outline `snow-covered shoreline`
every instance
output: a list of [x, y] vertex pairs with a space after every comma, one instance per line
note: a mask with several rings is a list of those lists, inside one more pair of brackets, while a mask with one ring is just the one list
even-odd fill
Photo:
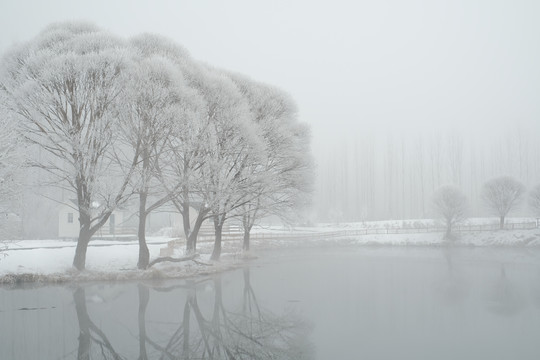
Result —
[[[242, 265], [248, 256], [242, 254], [241, 241], [235, 240], [225, 241], [223, 245], [223, 256], [219, 262], [213, 262], [209, 259], [212, 246], [212, 242], [200, 242], [198, 248], [200, 255], [196, 261], [186, 261], [179, 263], [160, 263], [145, 271], [136, 269], [138, 250], [137, 241], [113, 241], [95, 240], [91, 242], [87, 255], [87, 271], [77, 272], [72, 266], [75, 242], [69, 242], [58, 240], [24, 240], [8, 243], [8, 250], [0, 255], [0, 283], [8, 284], [34, 282], [43, 283], [94, 281], [115, 281], [151, 279], [182, 278], [225, 271]], [[540, 247], [540, 228], [529, 230], [508, 230], [462, 233], [455, 241], [444, 241], [441, 233], [401, 234], [381, 234], [373, 235], [324, 237], [324, 232], [310, 238], [305, 236], [295, 237], [291, 231], [290, 237], [264, 238], [252, 239], [252, 252], [303, 247], [385, 246], [408, 246], [497, 247]], [[158, 258], [160, 251], [170, 239], [162, 237], [149, 239], [150, 259]], [[174, 256], [181, 257], [183, 252], [179, 248]]]

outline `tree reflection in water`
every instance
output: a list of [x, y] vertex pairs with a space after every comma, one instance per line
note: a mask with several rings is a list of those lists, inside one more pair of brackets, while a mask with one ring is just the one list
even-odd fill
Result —
[[445, 305], [452, 306], [456, 306], [462, 304], [464, 300], [468, 297], [469, 293], [468, 285], [466, 281], [456, 269], [453, 258], [454, 258], [454, 249], [451, 247], [447, 247], [442, 250], [446, 261], [447, 269], [447, 273], [435, 283], [435, 291], [436, 295]]
[[96, 358], [101, 359], [112, 359], [116, 360], [123, 359], [120, 355], [117, 354], [107, 337], [91, 320], [88, 314], [86, 303], [85, 289], [82, 287], [78, 287], [73, 294], [79, 326], [79, 342], [77, 359], [82, 360], [87, 360]]
[[521, 294], [515, 285], [507, 276], [504, 264], [500, 264], [500, 269], [499, 278], [493, 283], [488, 292], [487, 297], [487, 306], [488, 310], [498, 315], [511, 316], [515, 315], [523, 309], [524, 305], [524, 300], [521, 295]]
[[[146, 360], [150, 358], [173, 359], [314, 359], [314, 346], [307, 340], [312, 327], [292, 311], [286, 311], [280, 316], [261, 308], [250, 280], [250, 268], [245, 268], [243, 274], [243, 295], [241, 303], [234, 308], [225, 307], [221, 274], [213, 278], [196, 281], [191, 280], [181, 285], [169, 287], [150, 287], [138, 283], [138, 324], [139, 360]], [[78, 359], [124, 359], [114, 349], [104, 333], [91, 320], [87, 312], [84, 288], [78, 288], [73, 295], [75, 302], [80, 332], [78, 354]], [[153, 335], [148, 333], [146, 315], [147, 309], [152, 307], [151, 291], [172, 293], [180, 287], [186, 295], [184, 303], [177, 308], [182, 315], [182, 319], [176, 328], [167, 328], [169, 336], [164, 337], [162, 333], [159, 340], [152, 339]], [[210, 307], [200, 306], [196, 292], [201, 283], [211, 281], [213, 285], [213, 301]]]
[[199, 304], [197, 296], [196, 283], [190, 283], [192, 291], [188, 294], [184, 307], [182, 326], [173, 334], [162, 354], [170, 358], [197, 359], [313, 359], [313, 348], [307, 339], [310, 329], [307, 323], [291, 312], [280, 316], [261, 310], [250, 282], [250, 273], [248, 267], [244, 271], [244, 278], [243, 303], [240, 309], [230, 310], [225, 307], [223, 299], [222, 282], [222, 277], [218, 275], [213, 280], [214, 303], [210, 313], [204, 313]]
[[147, 337], [146, 332], [146, 309], [148, 305], [150, 296], [149, 292], [149, 288], [142, 284], [138, 284], [139, 305], [138, 312], [139, 341], [139, 360], [147, 360], [148, 358], [146, 347], [146, 341]]
[[534, 303], [536, 307], [540, 309], [540, 268], [537, 272], [537, 279], [531, 287], [532, 291], [532, 293], [531, 295]]
[[214, 305], [211, 317], [204, 317], [195, 299], [192, 299], [191, 307], [195, 315], [197, 329], [201, 340], [194, 349], [196, 354], [201, 354], [202, 358], [215, 359], [294, 359], [313, 358], [312, 348], [306, 338], [310, 328], [307, 323], [294, 314], [289, 313], [279, 316], [266, 311], [262, 311], [250, 283], [250, 268], [244, 268], [244, 278], [243, 303], [240, 309], [229, 310], [224, 307], [222, 291], [222, 278], [217, 276], [214, 280]]

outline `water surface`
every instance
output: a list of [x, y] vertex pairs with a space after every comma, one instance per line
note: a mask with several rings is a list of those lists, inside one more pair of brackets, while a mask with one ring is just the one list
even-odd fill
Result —
[[468, 249], [386, 247], [342, 248], [300, 249], [266, 253], [244, 268], [211, 277], [153, 282], [95, 283], [80, 285], [31, 288], [0, 288], [0, 359], [318, 359], [539, 359], [540, 352], [540, 251], [520, 249]]

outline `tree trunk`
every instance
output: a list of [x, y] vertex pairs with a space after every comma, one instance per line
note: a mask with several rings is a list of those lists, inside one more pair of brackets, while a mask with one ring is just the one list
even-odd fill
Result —
[[448, 240], [451, 239], [452, 224], [451, 221], [447, 220], [447, 228], [445, 238], [446, 239]]
[[147, 215], [146, 208], [147, 196], [148, 196], [147, 192], [140, 192], [139, 195], [139, 220], [138, 229], [139, 251], [139, 256], [137, 265], [139, 269], [147, 269], [149, 262], [149, 250], [146, 243], [145, 233], [146, 227], [146, 221]]
[[196, 251], [196, 239], [198, 232], [199, 231], [193, 231], [189, 236], [187, 239], [186, 244], [186, 255], [190, 255], [195, 253]]
[[209, 212], [206, 210], [200, 210], [196, 220], [192, 231], [187, 239], [186, 246], [186, 254], [188, 255], [192, 254], [196, 252], [196, 245], [198, 234], [206, 215]]
[[505, 216], [504, 218], [504, 216], [500, 216], [500, 228], [501, 230], [504, 229]]
[[139, 360], [147, 360], [148, 358], [146, 346], [147, 335], [146, 334], [146, 327], [145, 318], [146, 310], [149, 300], [149, 288], [141, 284], [138, 284], [139, 302], [138, 316], [139, 334], [139, 347], [140, 349]]
[[213, 251], [211, 256], [211, 260], [218, 261], [220, 257], [221, 253], [222, 238], [222, 234], [223, 220], [222, 222], [218, 215], [214, 220], [215, 235], [215, 239]]
[[250, 247], [250, 229], [248, 228], [244, 228], [243, 246], [243, 251], [249, 251]]
[[245, 214], [242, 218], [242, 225], [244, 230], [243, 245], [243, 251], [249, 251], [250, 245], [250, 232], [251, 230], [250, 219], [249, 215]]
[[184, 234], [187, 240], [190, 237], [191, 233], [190, 212], [190, 202], [185, 199], [189, 199], [189, 194], [186, 187], [184, 187], [183, 192], [183, 196], [185, 200], [181, 203], [182, 209], [182, 214], [183, 224]]
[[78, 239], [74, 258], [73, 265], [77, 270], [81, 271], [85, 270], [85, 265], [87, 248], [92, 235], [90, 231], [90, 218], [88, 215], [84, 215], [80, 214], [80, 225], [79, 235]]

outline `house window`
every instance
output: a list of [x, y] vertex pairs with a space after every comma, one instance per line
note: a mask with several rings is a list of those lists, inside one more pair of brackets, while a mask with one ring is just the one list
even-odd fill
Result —
[[68, 223], [73, 223], [73, 213], [68, 213], [68, 215], [67, 213], [68, 217], [67, 219]]

